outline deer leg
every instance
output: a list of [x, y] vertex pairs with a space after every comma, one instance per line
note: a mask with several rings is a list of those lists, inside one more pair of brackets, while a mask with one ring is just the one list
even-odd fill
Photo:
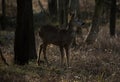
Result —
[[46, 43], [43, 47], [43, 51], [45, 62], [46, 60], [47, 65], [49, 65], [46, 55], [46, 51], [47, 45]]
[[61, 57], [61, 66], [63, 66], [64, 56], [64, 51], [63, 47], [60, 47]]
[[40, 58], [41, 52], [43, 48], [43, 44], [41, 44], [40, 47], [38, 60], [38, 65], [40, 65]]
[[70, 56], [69, 58], [70, 54], [69, 47], [65, 47], [65, 49], [67, 60], [67, 65], [69, 68], [69, 62]]

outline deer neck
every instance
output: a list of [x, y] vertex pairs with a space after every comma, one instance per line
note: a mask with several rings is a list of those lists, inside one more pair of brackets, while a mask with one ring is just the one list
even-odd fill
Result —
[[68, 29], [66, 29], [70, 32], [74, 32], [73, 26], [74, 27], [70, 22], [68, 25]]

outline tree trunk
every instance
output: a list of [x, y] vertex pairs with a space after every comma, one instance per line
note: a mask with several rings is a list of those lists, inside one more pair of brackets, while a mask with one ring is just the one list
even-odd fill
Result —
[[69, 0], [64, 0], [64, 5], [63, 3], [64, 7], [63, 5], [64, 15], [64, 23], [63, 23], [67, 28], [68, 20], [68, 4]]
[[1, 26], [2, 30], [5, 30], [5, 26], [6, 18], [6, 2], [5, 1], [7, 0], [2, 0], [2, 11], [1, 22]]
[[4, 64], [9, 65], [4, 57], [2, 53], [1, 46], [1, 41], [0, 43], [0, 54], [2, 61], [3, 59]]
[[60, 25], [62, 25], [66, 26], [68, 21], [68, 4], [69, 0], [59, 0], [59, 13], [58, 11], [59, 15], [59, 21]]
[[55, 17], [57, 14], [57, 0], [48, 0], [49, 12], [51, 16]]
[[63, 25], [64, 21], [64, 12], [63, 8], [64, 4], [63, 6], [63, 0], [59, 0], [59, 21], [60, 25]]
[[116, 0], [111, 0], [111, 4], [110, 15], [110, 36], [115, 36], [115, 32], [116, 22]]
[[15, 54], [14, 61], [15, 59], [15, 64], [22, 65], [27, 64], [29, 60], [29, 59], [33, 59], [37, 58], [36, 50], [35, 45], [35, 38], [34, 34], [33, 21], [33, 17], [32, 4], [32, 0], [17, 0], [17, 27], [15, 33], [15, 37], [14, 50]]
[[91, 44], [94, 43], [97, 37], [99, 30], [99, 23], [100, 17], [102, 14], [103, 8], [103, 4], [104, 0], [95, 0], [96, 3], [95, 4], [94, 16], [93, 16], [91, 29], [88, 36], [85, 41], [87, 44]]
[[79, 0], [69, 0], [69, 9], [70, 7], [71, 11], [74, 11], [76, 16], [79, 17], [80, 13], [80, 4]]

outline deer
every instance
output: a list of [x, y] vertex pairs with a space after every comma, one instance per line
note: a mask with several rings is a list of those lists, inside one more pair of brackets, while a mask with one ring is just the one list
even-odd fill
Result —
[[50, 25], [46, 25], [42, 26], [39, 32], [39, 35], [42, 40], [42, 45], [41, 43], [39, 52], [38, 61], [38, 65], [40, 65], [40, 57], [42, 50], [43, 52], [44, 58], [46, 63], [48, 64], [46, 65], [49, 65], [48, 60], [46, 54], [46, 50], [48, 45], [50, 44], [57, 45], [59, 48], [61, 55], [61, 66], [63, 66], [64, 56], [64, 50], [66, 55], [67, 61], [67, 67], [71, 66], [70, 65], [70, 49], [71, 45], [74, 40], [75, 36], [75, 31], [76, 33], [77, 27], [83, 26], [82, 25], [85, 23], [80, 20], [76, 18], [74, 14], [71, 14], [71, 19], [69, 23], [68, 24], [67, 28], [65, 29], [61, 29], [57, 27]]

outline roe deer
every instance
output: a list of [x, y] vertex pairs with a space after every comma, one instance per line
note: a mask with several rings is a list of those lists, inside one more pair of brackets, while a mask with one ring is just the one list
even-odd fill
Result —
[[49, 44], [53, 44], [59, 46], [59, 47], [61, 54], [61, 65], [63, 65], [64, 55], [64, 49], [65, 49], [67, 60], [67, 65], [69, 68], [69, 59], [70, 51], [70, 47], [75, 37], [75, 33], [77, 29], [77, 27], [79, 27], [84, 24], [84, 23], [79, 20], [80, 19], [75, 19], [74, 15], [75, 14], [71, 15], [71, 19], [68, 25], [68, 28], [66, 29], [60, 29], [60, 28], [49, 25], [48, 25], [41, 27], [41, 29], [39, 33], [39, 35], [41, 38], [43, 42], [40, 46], [40, 48], [38, 60], [38, 66], [40, 63], [40, 55], [42, 50], [43, 50], [44, 58], [48, 65], [48, 61], [46, 55], [46, 49], [48, 45]]

